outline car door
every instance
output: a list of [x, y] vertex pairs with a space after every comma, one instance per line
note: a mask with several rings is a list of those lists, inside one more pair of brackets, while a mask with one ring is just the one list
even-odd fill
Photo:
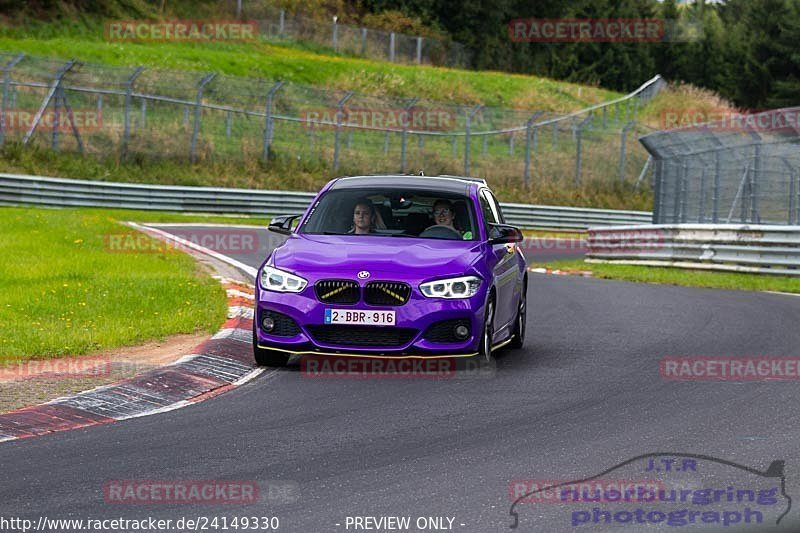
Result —
[[[517, 262], [515, 256], [515, 247], [503, 243], [491, 245], [493, 280], [497, 296], [495, 308], [495, 332], [499, 339], [507, 336], [502, 330], [512, 322], [515, 314], [518, 297], [516, 293], [517, 277]], [[488, 224], [499, 224], [504, 222], [497, 202], [492, 193], [487, 189], [482, 189], [480, 193], [480, 200], [484, 221]]]

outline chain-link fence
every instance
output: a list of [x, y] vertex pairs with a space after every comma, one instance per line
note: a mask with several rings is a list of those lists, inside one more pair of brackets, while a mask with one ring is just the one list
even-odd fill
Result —
[[469, 58], [463, 45], [454, 41], [353, 26], [342, 24], [332, 17], [326, 20], [311, 18], [298, 13], [292, 13], [258, 0], [245, 0], [233, 1], [229, 0], [231, 12], [235, 12], [237, 19], [257, 21], [260, 35], [273, 40], [292, 40], [312, 43], [330, 48], [339, 53], [380, 60], [410, 64], [421, 64], [457, 67], [466, 67], [469, 63]]
[[698, 126], [660, 132], [645, 136], [641, 141], [654, 158], [655, 182], [654, 223], [735, 223], [800, 224], [800, 107], [751, 114], [731, 113], [719, 120]]
[[429, 174], [461, 174], [509, 179], [568, 188], [592, 181], [638, 183], [643, 177], [648, 155], [636, 139], [644, 130], [636, 121], [640, 105], [654, 96], [664, 83], [658, 75], [625, 97], [560, 117], [551, 112], [453, 104], [416, 98], [390, 98], [269, 80], [252, 79], [211, 73], [170, 71], [61, 61], [18, 54], [0, 53], [0, 64], [3, 68], [0, 143], [7, 140], [123, 160], [174, 159], [194, 162], [263, 160], [265, 165], [298, 164], [316, 172], [346, 174], [423, 171]]

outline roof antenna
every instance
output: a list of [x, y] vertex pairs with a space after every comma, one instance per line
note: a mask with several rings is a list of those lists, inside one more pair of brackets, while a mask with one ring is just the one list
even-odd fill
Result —
[[424, 171], [422, 170], [420, 170], [418, 174], [420, 176], [424, 176]]

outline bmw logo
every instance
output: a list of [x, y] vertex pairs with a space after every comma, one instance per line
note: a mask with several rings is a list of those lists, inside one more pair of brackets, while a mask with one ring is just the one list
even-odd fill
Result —
[[365, 279], [370, 277], [370, 272], [365, 270], [361, 270], [357, 275], [359, 279]]

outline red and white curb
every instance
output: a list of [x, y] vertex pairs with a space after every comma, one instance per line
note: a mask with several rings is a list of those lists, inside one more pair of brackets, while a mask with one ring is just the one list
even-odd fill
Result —
[[[0, 442], [25, 438], [156, 414], [184, 407], [207, 399], [237, 387], [265, 372], [265, 368], [255, 366], [252, 351], [253, 289], [245, 283], [215, 276], [226, 287], [229, 308], [227, 321], [216, 335], [173, 363], [112, 384], [102, 386], [72, 396], [59, 398], [43, 404], [0, 414]], [[165, 238], [158, 230], [135, 225], [138, 229], [158, 238]], [[215, 253], [197, 246], [195, 252], [211, 255]], [[224, 262], [234, 261], [226, 256]], [[278, 370], [270, 370], [271, 375]]]

